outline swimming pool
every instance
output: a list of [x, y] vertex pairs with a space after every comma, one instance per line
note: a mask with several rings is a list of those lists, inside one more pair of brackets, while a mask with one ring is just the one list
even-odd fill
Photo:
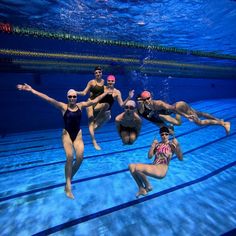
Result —
[[60, 138], [61, 130], [47, 130], [12, 134], [1, 140], [1, 169], [0, 173], [1, 193], [0, 201], [1, 217], [1, 224], [0, 229], [2, 235], [45, 235], [53, 233], [57, 235], [220, 235], [235, 229], [236, 221], [236, 198], [234, 193], [235, 185], [236, 169], [235, 148], [231, 148], [236, 144], [236, 129], [234, 124], [236, 120], [236, 99], [214, 99], [195, 102], [191, 104], [196, 109], [208, 112], [219, 118], [223, 118], [231, 122], [231, 134], [227, 137], [223, 128], [216, 126], [200, 127], [186, 120], [175, 131], [184, 152], [184, 161], [180, 162], [174, 156], [167, 175], [163, 180], [150, 179], [154, 189], [147, 196], [137, 199], [135, 198], [136, 186], [128, 171], [128, 164], [134, 162], [148, 163], [147, 154], [148, 149], [157, 131], [156, 127], [150, 123], [144, 121], [141, 133], [137, 141], [132, 146], [123, 146], [119, 138], [113, 123], [109, 123], [97, 133], [97, 137], [103, 149], [99, 152], [93, 149], [88, 133], [87, 126], [82, 127], [85, 145], [84, 161], [73, 182], [73, 189], [76, 200], [71, 200], [65, 197], [64, 190], [64, 168], [65, 158]]

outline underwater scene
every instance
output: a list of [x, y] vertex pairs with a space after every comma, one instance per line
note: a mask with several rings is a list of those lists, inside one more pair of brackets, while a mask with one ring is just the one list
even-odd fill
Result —
[[234, 146], [236, 142], [236, 1], [230, 0], [216, 1], [184, 1], [168, 0], [126, 1], [116, 0], [70, 1], [34, 0], [29, 2], [18, 0], [0, 1], [0, 90], [2, 111], [0, 118], [0, 203], [1, 235], [113, 235], [121, 236], [192, 235], [236, 235], [236, 162]]

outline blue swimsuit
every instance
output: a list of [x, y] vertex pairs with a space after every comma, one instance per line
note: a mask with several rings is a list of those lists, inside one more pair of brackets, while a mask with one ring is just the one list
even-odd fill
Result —
[[75, 111], [70, 111], [67, 107], [67, 109], [63, 117], [64, 121], [64, 127], [65, 129], [69, 134], [72, 141], [73, 143], [75, 139], [76, 139], [77, 135], [80, 130], [80, 125], [82, 112], [81, 111], [79, 108]]

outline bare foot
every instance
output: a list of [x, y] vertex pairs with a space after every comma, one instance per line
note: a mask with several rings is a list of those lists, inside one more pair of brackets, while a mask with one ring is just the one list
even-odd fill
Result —
[[153, 190], [152, 186], [150, 185], [145, 187], [146, 192], [149, 192]]
[[230, 122], [224, 122], [224, 124], [223, 125], [226, 131], [226, 134], [229, 135], [230, 131], [230, 124], [231, 126]]
[[140, 188], [136, 195], [136, 198], [139, 198], [140, 195], [144, 196], [147, 195], [147, 191], [143, 188]]
[[67, 197], [71, 199], [74, 199], [74, 196], [70, 189], [69, 190], [66, 186], [64, 190], [65, 192]]
[[96, 150], [101, 150], [101, 147], [98, 145], [96, 141], [93, 141], [93, 145]]

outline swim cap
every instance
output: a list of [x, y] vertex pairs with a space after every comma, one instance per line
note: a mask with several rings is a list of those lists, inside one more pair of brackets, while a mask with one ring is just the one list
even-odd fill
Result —
[[145, 92], [144, 90], [141, 94], [141, 97], [142, 99], [146, 99], [151, 97], [151, 93], [150, 92], [145, 90]]
[[115, 81], [116, 79], [114, 75], [109, 75], [107, 78], [107, 80], [110, 80]]
[[135, 101], [131, 100], [128, 101], [128, 103], [127, 101], [125, 105], [127, 106], [131, 106], [135, 108], [136, 106], [136, 105]]
[[169, 129], [166, 127], [164, 126], [160, 128], [159, 132], [160, 134], [163, 133], [168, 133], [169, 135]]
[[67, 93], [67, 96], [73, 94], [77, 95], [77, 92], [73, 89], [69, 89]]

